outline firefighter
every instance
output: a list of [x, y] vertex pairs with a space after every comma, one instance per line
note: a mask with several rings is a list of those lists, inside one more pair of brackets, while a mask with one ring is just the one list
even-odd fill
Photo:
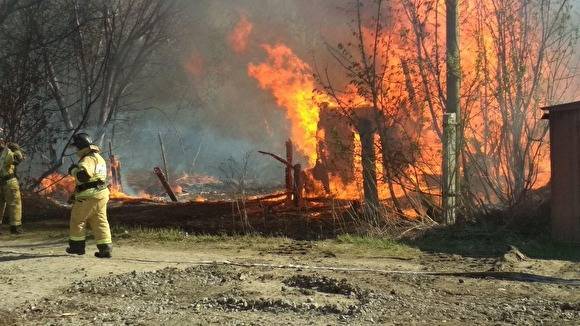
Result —
[[109, 198], [109, 192], [106, 181], [107, 175], [105, 160], [101, 156], [99, 147], [93, 144], [91, 138], [85, 133], [80, 133], [73, 136], [72, 145], [77, 149], [78, 163], [71, 165], [68, 171], [70, 175], [74, 177], [76, 182], [75, 192], [71, 198], [72, 204], [72, 209], [70, 223], [70, 231], [69, 246], [66, 250], [67, 253], [81, 255], [85, 254], [85, 248], [86, 228], [88, 224], [95, 238], [98, 250], [94, 255], [99, 258], [110, 258], [112, 251], [112, 239], [106, 211]]
[[0, 128], [0, 217], [3, 221], [5, 211], [7, 211], [10, 227], [11, 234], [22, 234], [22, 213], [21, 196], [19, 182], [16, 173], [16, 168], [24, 159], [24, 153], [16, 143], [6, 143], [1, 134], [2, 130]]

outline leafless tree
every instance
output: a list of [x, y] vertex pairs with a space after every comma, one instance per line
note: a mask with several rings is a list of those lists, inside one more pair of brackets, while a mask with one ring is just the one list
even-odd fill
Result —
[[[0, 16], [5, 22], [0, 29], [3, 42], [12, 42], [16, 46], [6, 47], [2, 54], [6, 62], [15, 62], [23, 58], [30, 58], [35, 65], [35, 80], [48, 85], [30, 96], [42, 97], [44, 101], [36, 110], [43, 113], [43, 118], [31, 121], [45, 121], [44, 130], [53, 136], [47, 142], [49, 155], [43, 155], [44, 177], [59, 169], [67, 152], [66, 148], [72, 135], [82, 129], [92, 129], [98, 141], [102, 142], [119, 112], [130, 106], [129, 98], [139, 86], [144, 71], [148, 69], [155, 51], [165, 44], [169, 36], [168, 28], [176, 1], [146, 0], [98, 0], [88, 1], [72, 0], [30, 1], [6, 1], [2, 3]], [[12, 79], [23, 74], [13, 71], [1, 77], [7, 84], [13, 83]], [[12, 65], [11, 69], [30, 69], [30, 65]], [[13, 121], [16, 117], [5, 117], [22, 128], [22, 122]]]
[[250, 167], [252, 164], [252, 156], [251, 152], [246, 152], [241, 159], [238, 159], [231, 157], [219, 164], [218, 168], [221, 180], [228, 191], [233, 202], [232, 203], [233, 216], [237, 215], [239, 216], [245, 231], [249, 231], [251, 227], [248, 217], [246, 205], [248, 194], [247, 195], [248, 188], [251, 182], [255, 177], [252, 172]]
[[[462, 74], [461, 107], [465, 108], [461, 123], [463, 127], [460, 132], [465, 136], [465, 146], [462, 152], [463, 203], [465, 208], [482, 209], [499, 206], [508, 207], [516, 205], [537, 185], [538, 170], [541, 163], [547, 161], [546, 136], [546, 124], [540, 121], [540, 106], [558, 101], [565, 92], [574, 73], [571, 62], [573, 46], [577, 39], [576, 31], [572, 28], [570, 12], [572, 4], [566, 0], [535, 0], [531, 1], [513, 0], [504, 1], [490, 0], [471, 4], [470, 10], [465, 10], [461, 19], [462, 41], [467, 64]], [[405, 0], [402, 5], [408, 21], [408, 27], [404, 32], [404, 44], [409, 50], [403, 61], [411, 72], [406, 79], [415, 91], [416, 105], [425, 105], [430, 113], [433, 128], [441, 138], [441, 116], [446, 103], [444, 76], [445, 72], [444, 41], [440, 27], [444, 18], [441, 14], [442, 1]]]
[[42, 75], [42, 64], [39, 55], [30, 49], [35, 45], [34, 40], [26, 30], [28, 16], [17, 13], [10, 17], [23, 24], [16, 25], [21, 32], [12, 39], [6, 39], [2, 44], [1, 53], [19, 53], [6, 57], [0, 61], [0, 106], [0, 121], [4, 136], [10, 141], [15, 142], [27, 148], [39, 147], [39, 143], [43, 143], [43, 137], [48, 128], [49, 120], [49, 115], [45, 109], [51, 98], [47, 97]]
[[[564, 94], [575, 72], [571, 62], [573, 46], [578, 37], [571, 23], [570, 0], [512, 0], [506, 1], [492, 0], [461, 5], [460, 31], [465, 65], [461, 76], [460, 105], [463, 109], [458, 132], [466, 138], [463, 144], [458, 144], [461, 149], [462, 206], [467, 210], [517, 206], [536, 185], [540, 163], [546, 162], [546, 124], [540, 121], [540, 106], [558, 101]], [[390, 5], [383, 1], [358, 1], [353, 12], [353, 38], [328, 48], [346, 76], [346, 81], [330, 69], [318, 69], [318, 82], [322, 85], [321, 92], [330, 97], [342, 114], [362, 136], [365, 130], [379, 135], [378, 148], [383, 160], [383, 181], [387, 184], [394, 208], [401, 214], [403, 207], [412, 208], [420, 214], [439, 205], [434, 198], [441, 187], [441, 146], [443, 139], [442, 117], [447, 105], [446, 84], [446, 69], [444, 15], [445, 1], [405, 0]], [[367, 184], [375, 184], [375, 155], [367, 150], [363, 155], [363, 176]], [[365, 187], [366, 203], [375, 201], [374, 193]], [[361, 107], [367, 107], [371, 113], [362, 114]]]
[[[572, 80], [571, 61], [573, 57], [573, 48], [577, 35], [570, 25], [570, 2], [565, 0], [542, 0], [530, 1], [511, 0], [507, 1], [492, 1], [491, 6], [480, 2], [478, 9], [482, 16], [492, 17], [491, 21], [481, 21], [475, 31], [480, 41], [477, 45], [479, 60], [476, 71], [481, 81], [476, 95], [480, 102], [472, 111], [469, 118], [473, 123], [468, 124], [466, 132], [474, 136], [468, 138], [466, 153], [468, 160], [475, 163], [471, 172], [474, 181], [480, 182], [488, 197], [495, 197], [502, 203], [512, 206], [520, 202], [535, 185], [541, 161], [548, 161], [546, 141], [547, 124], [540, 120], [542, 105], [553, 104], [559, 101]], [[477, 124], [482, 121], [483, 133], [492, 137], [485, 137]], [[491, 43], [485, 43], [485, 37], [491, 37]]]

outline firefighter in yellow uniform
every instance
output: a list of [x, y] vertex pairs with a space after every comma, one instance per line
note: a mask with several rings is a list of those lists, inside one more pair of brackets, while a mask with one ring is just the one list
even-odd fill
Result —
[[85, 253], [85, 242], [87, 223], [91, 230], [96, 240], [98, 251], [94, 255], [99, 258], [110, 258], [112, 251], [112, 241], [110, 229], [107, 217], [107, 205], [109, 198], [109, 192], [106, 181], [107, 176], [106, 163], [100, 154], [100, 149], [93, 144], [89, 136], [83, 132], [73, 137], [72, 145], [77, 148], [78, 164], [72, 164], [68, 173], [76, 179], [76, 188], [74, 193], [70, 223], [70, 231], [69, 246], [66, 250], [67, 253], [81, 255]]
[[3, 219], [6, 211], [8, 216], [10, 225], [10, 230], [12, 234], [19, 234], [23, 233], [22, 226], [22, 212], [21, 197], [19, 183], [16, 173], [16, 167], [24, 160], [24, 155], [19, 146], [13, 143], [7, 143], [2, 139], [0, 139], [0, 218]]

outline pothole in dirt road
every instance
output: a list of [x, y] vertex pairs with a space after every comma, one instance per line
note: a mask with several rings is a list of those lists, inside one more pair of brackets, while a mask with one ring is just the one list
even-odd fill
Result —
[[[276, 273], [268, 272], [254, 275], [238, 285], [235, 289], [240, 291], [231, 291], [204, 298], [193, 303], [193, 307], [198, 311], [204, 309], [229, 311], [242, 311], [278, 313], [300, 313], [328, 315], [332, 314], [344, 317], [354, 316], [363, 311], [371, 299], [370, 292], [361, 289], [351, 284], [345, 279], [341, 280], [321, 275], [305, 275], [299, 274], [288, 277]], [[252, 280], [258, 281], [253, 284]]]
[[310, 256], [314, 256], [320, 258], [335, 258], [338, 256], [330, 250], [319, 248], [315, 243], [307, 241], [294, 241], [287, 244], [283, 244], [278, 247], [274, 249], [264, 251], [263, 253], [274, 255], [283, 256], [297, 256], [297, 257], [309, 255]]
[[[281, 315], [290, 316], [307, 315], [312, 317], [329, 316], [343, 320], [354, 318], [366, 312], [373, 300], [367, 291], [362, 290], [345, 279], [336, 279], [323, 274], [307, 275], [298, 274], [288, 277], [288, 271], [260, 269], [250, 269], [219, 265], [192, 267], [181, 269], [171, 267], [149, 272], [132, 272], [76, 282], [66, 289], [61, 296], [53, 297], [46, 301], [34, 302], [34, 309], [23, 307], [23, 320], [39, 320], [45, 318], [52, 318], [63, 311], [70, 314], [67, 318], [79, 319], [101, 318], [99, 311], [109, 311], [117, 317], [131, 320], [160, 315], [181, 315], [194, 316], [241, 312], [250, 314], [257, 313], [266, 313], [271, 316]], [[77, 303], [83, 303], [89, 306], [82, 306]]]
[[216, 298], [205, 298], [193, 304], [195, 309], [222, 309], [226, 311], [258, 311], [274, 313], [292, 311], [290, 312], [332, 314], [351, 316], [360, 311], [360, 305], [352, 304], [346, 306], [334, 303], [319, 304], [313, 301], [307, 302], [298, 302], [293, 300], [281, 298], [268, 298], [264, 297], [254, 298], [227, 296]]
[[345, 278], [340, 280], [331, 277], [323, 276], [317, 274], [313, 275], [306, 275], [298, 274], [287, 278], [283, 282], [286, 286], [304, 289], [308, 289], [320, 292], [334, 294], [339, 294], [349, 296], [362, 296], [368, 292], [364, 291], [348, 282]]
[[91, 280], [81, 280], [74, 283], [65, 291], [68, 293], [81, 293], [102, 295], [104, 296], [113, 294], [122, 296], [137, 295], [143, 295], [151, 293], [163, 293], [172, 292], [179, 288], [183, 282], [193, 282], [201, 286], [206, 285], [206, 286], [226, 283], [231, 281], [240, 279], [240, 274], [226, 269], [221, 266], [213, 265], [208, 266], [197, 266], [184, 269], [172, 268], [170, 267], [151, 272], [139, 273], [135, 271], [129, 273], [117, 275], [112, 275]]
[[278, 248], [269, 251], [269, 253], [277, 255], [305, 255], [311, 252], [314, 247], [313, 243], [306, 241], [293, 241], [292, 243], [280, 245]]

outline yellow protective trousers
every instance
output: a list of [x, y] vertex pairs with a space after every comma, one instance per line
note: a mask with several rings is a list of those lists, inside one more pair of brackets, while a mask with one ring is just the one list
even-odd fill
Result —
[[3, 220], [6, 211], [9, 219], [9, 221], [11, 226], [20, 226], [22, 223], [22, 213], [21, 196], [18, 179], [14, 178], [7, 181], [3, 184], [0, 184], [0, 216]]
[[93, 234], [97, 244], [108, 244], [112, 243], [111, 233], [107, 217], [107, 205], [109, 198], [107, 196], [99, 198], [88, 198], [74, 201], [72, 208], [69, 233], [70, 233], [70, 240], [77, 241], [84, 241], [86, 237], [86, 229], [87, 223]]

